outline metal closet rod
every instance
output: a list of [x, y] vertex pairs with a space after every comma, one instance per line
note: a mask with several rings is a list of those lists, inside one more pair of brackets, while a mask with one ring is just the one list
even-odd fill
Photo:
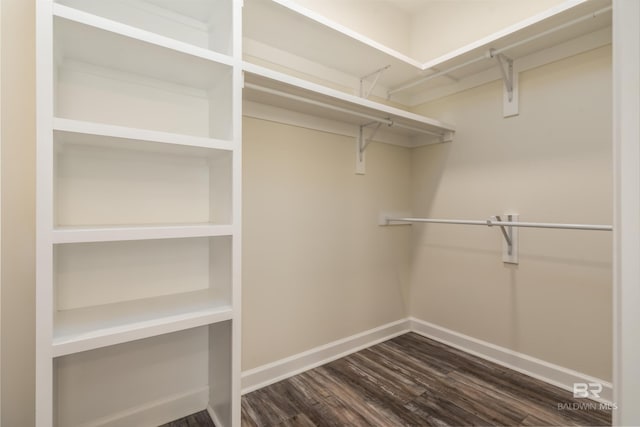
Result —
[[390, 119], [377, 117], [364, 113], [337, 106], [320, 101], [310, 99], [278, 90], [265, 87], [250, 83], [245, 83], [244, 87], [254, 90], [286, 98], [335, 111], [348, 114], [379, 123], [385, 124], [390, 127], [394, 127], [406, 129], [412, 131], [440, 137], [444, 137], [446, 134], [427, 130], [395, 122]]
[[611, 5], [552, 28], [499, 49], [490, 49], [485, 55], [477, 57], [466, 62], [412, 81], [387, 91], [389, 95], [406, 90], [432, 79], [452, 72], [477, 62], [488, 59], [493, 58], [497, 55], [506, 51], [530, 42], [545, 36], [566, 28], [596, 17], [601, 14], [613, 10]]
[[441, 219], [419, 218], [396, 218], [386, 217], [387, 224], [391, 222], [404, 222], [427, 223], [454, 224], [489, 226], [504, 226], [521, 227], [536, 228], [559, 229], [587, 230], [602, 231], [612, 231], [613, 227], [609, 225], [579, 224], [548, 223], [526, 222], [517, 222], [503, 221], [491, 219], [483, 220], [457, 220]]

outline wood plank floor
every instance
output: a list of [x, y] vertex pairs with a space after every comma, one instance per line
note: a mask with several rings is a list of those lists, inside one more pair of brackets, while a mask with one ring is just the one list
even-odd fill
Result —
[[201, 411], [187, 417], [170, 422], [159, 427], [215, 427], [207, 411]]
[[414, 333], [409, 333], [248, 394], [242, 398], [242, 426], [246, 427], [403, 426], [466, 426], [475, 425], [526, 426], [611, 425], [611, 411], [600, 409], [599, 404], [586, 399], [573, 399], [571, 393], [423, 337]]

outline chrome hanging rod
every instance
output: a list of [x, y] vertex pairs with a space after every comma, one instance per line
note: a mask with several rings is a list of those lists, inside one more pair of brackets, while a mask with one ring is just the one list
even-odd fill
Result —
[[502, 221], [494, 219], [480, 220], [455, 220], [441, 219], [419, 218], [396, 218], [386, 217], [386, 224], [393, 222], [426, 223], [455, 224], [489, 226], [503, 226], [521, 227], [536, 228], [559, 229], [587, 230], [602, 231], [612, 231], [613, 227], [609, 225], [577, 224], [549, 223], [525, 222], [518, 222]]
[[582, 22], [596, 17], [602, 14], [612, 10], [612, 6], [608, 6], [550, 29], [498, 49], [490, 49], [486, 54], [449, 68], [431, 74], [403, 84], [388, 91], [389, 96], [395, 93], [409, 89], [430, 80], [457, 70], [477, 62], [492, 58], [499, 54], [553, 33]]
[[270, 94], [316, 106], [339, 112], [344, 113], [386, 125], [390, 127], [395, 127], [407, 129], [412, 131], [426, 134], [443, 138], [446, 136], [446, 133], [437, 132], [418, 128], [394, 122], [394, 121], [388, 118], [383, 118], [377, 117], [367, 114], [315, 100], [292, 94], [274, 89], [264, 87], [250, 83], [245, 83], [244, 87], [250, 89]]

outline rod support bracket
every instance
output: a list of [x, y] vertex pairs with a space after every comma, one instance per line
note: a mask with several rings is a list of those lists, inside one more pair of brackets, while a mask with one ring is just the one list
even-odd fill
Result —
[[[496, 226], [500, 227], [501, 232], [503, 236], [503, 263], [518, 264], [518, 227], [514, 227], [509, 225], [499, 225], [503, 221], [501, 216], [497, 215], [487, 220], [487, 224], [489, 227]], [[518, 218], [518, 214], [505, 214], [506, 222], [517, 222]]]
[[[359, 131], [357, 139], [356, 148], [356, 174], [365, 174], [365, 151], [368, 146], [373, 139], [380, 128], [382, 123], [378, 121], [373, 121], [359, 126]], [[373, 129], [371, 133], [368, 137], [365, 134], [365, 129], [370, 127]]]
[[503, 103], [503, 115], [505, 118], [515, 116], [519, 114], [518, 105], [518, 73], [514, 71], [514, 60], [501, 53], [497, 53], [494, 49], [490, 49], [487, 54], [488, 57], [496, 59], [502, 78], [504, 86]]
[[[371, 73], [360, 78], [359, 96], [363, 98], [368, 99], [371, 94], [375, 88], [377, 84], [379, 79], [384, 72], [391, 67], [391, 65], [387, 65], [383, 67], [376, 70]], [[371, 84], [368, 89], [365, 86], [366, 80], [373, 77]]]

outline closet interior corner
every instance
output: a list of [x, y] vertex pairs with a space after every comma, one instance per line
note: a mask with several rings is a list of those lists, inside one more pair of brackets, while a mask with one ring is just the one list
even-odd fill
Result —
[[[36, 427], [157, 426], [206, 410], [216, 427], [242, 426], [242, 395], [407, 331], [453, 343], [499, 362], [542, 377], [549, 357], [555, 383], [611, 377], [604, 352], [576, 361], [538, 335], [568, 312], [588, 323], [598, 340], [606, 335], [606, 326], [589, 324], [587, 307], [573, 309], [571, 296], [589, 292], [602, 301], [612, 297], [605, 283], [611, 213], [578, 191], [581, 180], [594, 187], [594, 198], [607, 193], [608, 172], [599, 168], [611, 149], [595, 141], [610, 130], [609, 118], [600, 117], [609, 89], [584, 87], [608, 78], [605, 62], [611, 40], [612, 0], [544, 0], [549, 7], [533, 6], [525, 19], [487, 21], [485, 33], [441, 56], [419, 52], [417, 39], [406, 38], [407, 49], [389, 47], [364, 30], [371, 28], [346, 12], [342, 20], [322, 13], [341, 2], [273, 0], [38, 0], [37, 5], [37, 108]], [[583, 233], [587, 223], [602, 233], [595, 237], [561, 234], [544, 250], [548, 233]], [[565, 279], [569, 284], [552, 303], [542, 297]], [[583, 151], [566, 135], [582, 122]], [[402, 9], [407, 22], [417, 27], [425, 16]], [[424, 2], [423, 10], [445, 11], [443, 2]], [[568, 346], [558, 331], [548, 334], [561, 349]], [[542, 94], [558, 93], [547, 112]], [[573, 82], [567, 75], [577, 70], [588, 75]], [[591, 89], [595, 102], [577, 105]], [[605, 400], [611, 401], [611, 384], [605, 381]], [[351, 19], [362, 26], [357, 30], [344, 23]], [[541, 304], [536, 313], [526, 299]], [[567, 118], [552, 114], [564, 107]], [[454, 310], [467, 320], [452, 320]], [[412, 223], [413, 227], [379, 227]], [[583, 98], [562, 97], [582, 92]]]

